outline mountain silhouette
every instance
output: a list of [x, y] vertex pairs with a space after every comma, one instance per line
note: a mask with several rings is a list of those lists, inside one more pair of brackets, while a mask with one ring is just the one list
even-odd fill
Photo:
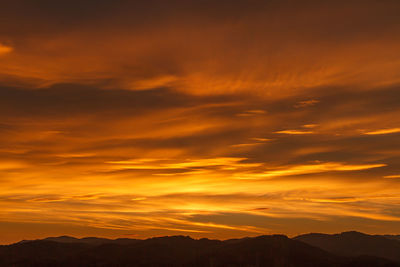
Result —
[[322, 249], [335, 254], [344, 256], [355, 257], [366, 255], [379, 257], [395, 261], [400, 262], [400, 241], [399, 236], [381, 235], [369, 235], [353, 231], [330, 235], [326, 234], [313, 233], [297, 236], [294, 239]]
[[123, 238], [113, 239], [102, 238], [92, 237], [87, 237], [79, 239], [77, 238], [66, 236], [62, 236], [58, 237], [49, 237], [42, 240], [51, 241], [62, 243], [83, 243], [93, 245], [98, 245], [106, 243], [121, 244], [130, 244], [136, 242], [140, 240], [134, 239]]
[[382, 235], [387, 238], [396, 240], [400, 241], [400, 235]]
[[[349, 255], [345, 253], [334, 253], [328, 249], [323, 249], [317, 245], [312, 245], [300, 239], [307, 239], [307, 234], [291, 239], [283, 235], [270, 235], [250, 238], [234, 239], [224, 241], [207, 239], [195, 239], [185, 236], [173, 236], [150, 238], [145, 240], [133, 239], [110, 239], [90, 237], [80, 239], [66, 236], [45, 238], [41, 240], [24, 241], [9, 245], [0, 246], [0, 266], [124, 266], [216, 266], [220, 267], [231, 266], [311, 267], [376, 267], [380, 266], [391, 267], [400, 266], [400, 261], [396, 261], [396, 257], [383, 257], [377, 253]], [[384, 238], [392, 242], [400, 242], [381, 236], [366, 236], [372, 238]], [[397, 249], [395, 245], [390, 251]], [[309, 237], [316, 235], [311, 233]], [[385, 247], [389, 249], [389, 243]], [[381, 250], [377, 246], [375, 250]]]

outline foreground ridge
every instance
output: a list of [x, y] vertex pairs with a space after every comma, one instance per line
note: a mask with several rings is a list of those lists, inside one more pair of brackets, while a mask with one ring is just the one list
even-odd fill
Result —
[[345, 232], [340, 234], [329, 235], [312, 233], [298, 236], [291, 239], [283, 235], [269, 235], [247, 238], [226, 240], [196, 239], [186, 236], [170, 236], [150, 238], [145, 240], [124, 238], [112, 239], [89, 237], [80, 239], [68, 236], [52, 237], [39, 240], [24, 240], [15, 244], [0, 246], [0, 266], [7, 266], [301, 266], [347, 266], [400, 266], [400, 241], [394, 236], [371, 235], [355, 232]]

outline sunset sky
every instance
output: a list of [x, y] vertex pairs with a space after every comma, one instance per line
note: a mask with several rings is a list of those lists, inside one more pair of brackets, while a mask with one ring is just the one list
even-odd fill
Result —
[[223, 239], [277, 233], [291, 236], [308, 232], [335, 232], [354, 230], [379, 234], [400, 233], [400, 0], [329, 1], [305, 0], [217, 0], [149, 0], [143, 1], [69, 0], [5, 0], [0, 5], [0, 244], [58, 235], [142, 238], [165, 235], [185, 235]]

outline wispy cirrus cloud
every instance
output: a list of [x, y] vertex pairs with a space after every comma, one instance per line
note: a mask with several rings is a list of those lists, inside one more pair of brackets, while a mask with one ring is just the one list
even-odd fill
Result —
[[301, 175], [317, 173], [329, 172], [334, 171], [357, 171], [383, 167], [388, 166], [385, 164], [367, 164], [353, 165], [334, 162], [327, 162], [325, 163], [321, 163], [311, 164], [292, 166], [284, 166], [280, 168], [267, 171], [260, 173], [244, 175], [240, 174], [237, 176], [241, 179], [251, 179], [268, 178], [272, 178], [284, 176]]
[[387, 134], [398, 133], [400, 132], [400, 128], [389, 128], [387, 129], [383, 129], [372, 131], [366, 132], [363, 134], [370, 135], [382, 135]]
[[312, 106], [320, 102], [321, 101], [314, 99], [310, 99], [312, 100], [307, 100], [301, 101], [297, 103], [296, 103], [294, 107], [297, 108], [302, 108]]
[[387, 175], [382, 178], [392, 179], [396, 179], [400, 178], [400, 174], [398, 175]]
[[280, 130], [282, 131], [276, 131], [275, 133], [281, 134], [298, 135], [311, 134], [315, 133], [313, 131], [297, 130]]

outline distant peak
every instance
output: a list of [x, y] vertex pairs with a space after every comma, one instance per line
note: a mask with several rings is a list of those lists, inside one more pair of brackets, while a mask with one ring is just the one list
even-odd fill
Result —
[[356, 231], [346, 231], [341, 233], [338, 235], [351, 236], [370, 236], [367, 234]]
[[65, 242], [75, 242], [79, 240], [79, 239], [74, 237], [63, 235], [64, 236], [52, 237], [48, 237], [42, 240], [50, 241]]

